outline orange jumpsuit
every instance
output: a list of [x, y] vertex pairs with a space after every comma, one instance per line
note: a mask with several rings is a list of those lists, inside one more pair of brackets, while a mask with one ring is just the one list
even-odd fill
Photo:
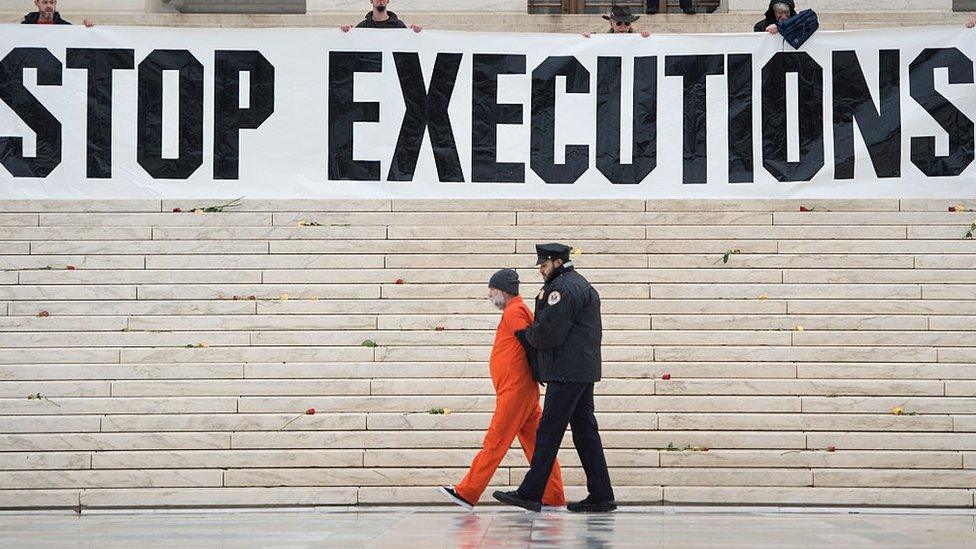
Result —
[[[476, 504], [489, 483], [493, 475], [517, 436], [529, 463], [535, 450], [536, 433], [541, 417], [539, 385], [533, 380], [523, 347], [514, 335], [516, 331], [526, 329], [532, 322], [532, 314], [520, 296], [515, 296], [505, 307], [496, 334], [490, 360], [490, 371], [496, 394], [495, 407], [489, 428], [484, 438], [483, 447], [474, 459], [468, 472], [462, 481], [454, 487], [456, 493], [470, 503]], [[542, 501], [545, 505], [558, 506], [566, 505], [562, 477], [558, 462], [553, 467]]]

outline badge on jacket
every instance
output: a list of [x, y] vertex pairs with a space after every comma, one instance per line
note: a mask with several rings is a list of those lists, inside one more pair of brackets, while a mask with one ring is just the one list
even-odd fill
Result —
[[548, 297], [547, 302], [549, 306], [553, 306], [559, 303], [561, 299], [561, 294], [557, 291], [552, 291]]

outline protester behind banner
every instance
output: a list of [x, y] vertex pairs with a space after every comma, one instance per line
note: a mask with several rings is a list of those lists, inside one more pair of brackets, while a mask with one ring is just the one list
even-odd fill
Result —
[[[63, 19], [57, 9], [57, 0], [34, 0], [37, 11], [29, 13], [22, 20], [21, 24], [33, 24], [44, 25], [48, 24], [61, 25], [70, 25], [71, 23]], [[84, 19], [84, 26], [89, 28], [95, 25], [91, 19]]]
[[[371, 0], [372, 10], [366, 14], [365, 18], [354, 26], [358, 28], [395, 29], [403, 29], [408, 28], [405, 22], [399, 19], [396, 13], [387, 9], [389, 0]], [[418, 25], [410, 25], [409, 28], [417, 33], [422, 32], [422, 27]], [[349, 25], [343, 25], [339, 28], [344, 32], [348, 32], [352, 27]]]
[[779, 30], [778, 23], [784, 21], [797, 14], [794, 0], [770, 0], [768, 9], [765, 13], [765, 18], [754, 25], [754, 32], [768, 32], [771, 34], [778, 34]]
[[[610, 25], [609, 30], [605, 33], [610, 34], [632, 34], [637, 32], [633, 27], [633, 23], [641, 17], [632, 14], [629, 8], [614, 5], [608, 15], [602, 15], [603, 19], [609, 21]], [[645, 38], [650, 36], [649, 31], [641, 31], [640, 35]], [[581, 34], [588, 39], [593, 34], [589, 32], [585, 32]]]

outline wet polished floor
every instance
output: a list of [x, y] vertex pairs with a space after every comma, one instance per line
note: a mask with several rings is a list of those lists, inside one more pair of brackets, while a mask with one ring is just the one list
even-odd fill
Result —
[[385, 508], [227, 511], [215, 512], [130, 512], [72, 515], [64, 513], [0, 514], [0, 545], [7, 547], [128, 547], [138, 546], [197, 547], [361, 547], [391, 548], [562, 547], [610, 548], [621, 547], [756, 547], [907, 548], [976, 547], [976, 517], [970, 513], [927, 511], [877, 511], [855, 513], [770, 509], [740, 510], [716, 510], [661, 508], [623, 508], [615, 514], [577, 515], [562, 511], [534, 514], [486, 506], [473, 513], [436, 508]]

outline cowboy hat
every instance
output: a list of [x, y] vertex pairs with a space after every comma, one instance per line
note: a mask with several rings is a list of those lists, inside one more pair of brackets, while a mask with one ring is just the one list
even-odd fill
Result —
[[640, 18], [639, 16], [632, 15], [629, 8], [617, 6], [616, 5], [611, 8], [609, 15], [603, 15], [602, 17], [607, 20], [632, 23]]

